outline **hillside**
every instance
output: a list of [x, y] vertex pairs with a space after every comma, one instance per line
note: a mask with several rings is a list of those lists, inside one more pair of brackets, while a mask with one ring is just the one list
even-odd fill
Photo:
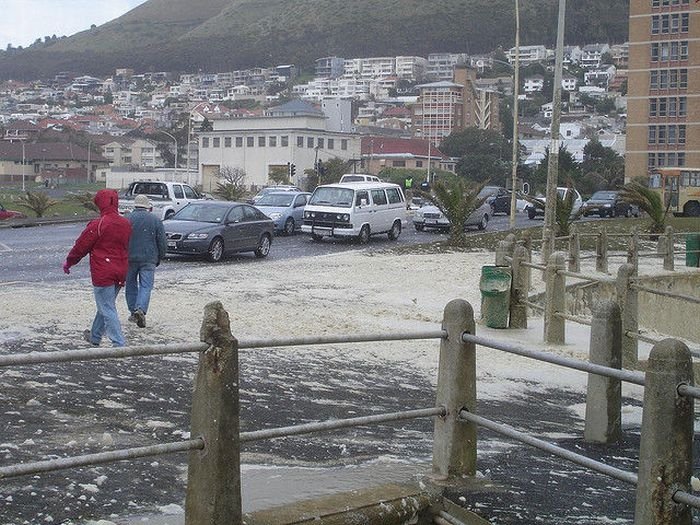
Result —
[[[132, 67], [140, 71], [220, 71], [249, 67], [294, 63], [304, 68], [312, 67], [314, 58], [333, 55], [348, 57], [407, 55], [426, 55], [432, 52], [488, 52], [499, 46], [511, 47], [513, 43], [514, 13], [513, 0], [334, 0], [150, 0], [116, 20], [70, 37], [34, 45], [24, 50], [0, 53], [0, 78], [30, 79], [51, 76], [60, 70], [100, 75], [112, 73], [116, 67]], [[627, 37], [627, 17], [629, 0], [578, 0], [567, 5], [567, 44], [602, 42], [623, 42]], [[554, 44], [558, 0], [529, 0], [521, 3], [521, 40], [523, 44]]]

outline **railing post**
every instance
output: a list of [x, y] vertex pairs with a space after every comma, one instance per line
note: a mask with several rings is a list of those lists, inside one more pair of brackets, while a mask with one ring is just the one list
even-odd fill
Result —
[[446, 416], [435, 419], [433, 454], [433, 472], [435, 477], [445, 479], [451, 476], [476, 475], [477, 428], [476, 424], [460, 421], [459, 416], [460, 410], [464, 408], [472, 412], [476, 412], [476, 345], [472, 343], [464, 343], [461, 336], [466, 332], [475, 335], [475, 325], [473, 308], [467, 301], [457, 299], [449, 302], [445, 307], [442, 328], [447, 331], [447, 338], [441, 340], [436, 401], [436, 406], [444, 406], [447, 412]]
[[580, 237], [578, 231], [575, 226], [571, 226], [571, 232], [569, 238], [569, 254], [568, 267], [569, 271], [576, 272], [580, 272]]
[[664, 243], [664, 250], [663, 254], [664, 258], [663, 265], [664, 270], [670, 271], [674, 271], [674, 231], [672, 226], [667, 226], [665, 230]]
[[596, 272], [607, 273], [608, 271], [608, 259], [607, 255], [608, 249], [608, 242], [607, 231], [604, 227], [598, 234], [596, 238]]
[[526, 271], [530, 269], [521, 264], [526, 261], [529, 261], [527, 251], [523, 246], [517, 246], [513, 252], [511, 268], [512, 281], [509, 322], [509, 328], [527, 328], [527, 308], [523, 302], [528, 296], [528, 277]]
[[555, 234], [553, 230], [549, 228], [545, 227], [543, 230], [542, 249], [542, 263], [547, 264], [555, 248]]
[[508, 242], [504, 240], [500, 240], [502, 241], [498, 241], [495, 252], [495, 266], [507, 266], [509, 265], [506, 260], [506, 256], [508, 255]]
[[[619, 441], [621, 434], [621, 380], [590, 373], [588, 379], [586, 402], [584, 439], [588, 442], [601, 443], [611, 443]], [[598, 303], [593, 307], [590, 337], [590, 362], [596, 364], [612, 368], [620, 369], [622, 361], [621, 344], [621, 312], [619, 307], [614, 301], [606, 300]]]
[[688, 347], [678, 340], [666, 339], [655, 344], [651, 350], [646, 373], [639, 459], [639, 469], [634, 525], [690, 525], [692, 520], [692, 509], [685, 505], [676, 503], [671, 499], [676, 490], [691, 492], [689, 484], [693, 465], [693, 421], [694, 417], [693, 400], [678, 393], [678, 385], [683, 384], [691, 385], [693, 381], [692, 359]]
[[240, 466], [238, 358], [238, 342], [231, 333], [228, 314], [220, 302], [206, 304], [199, 338], [210, 345], [208, 349], [200, 354], [197, 374], [194, 386], [191, 420], [191, 434], [192, 438], [201, 436], [205, 443], [204, 451], [196, 450], [189, 452], [185, 518], [186, 525], [221, 525], [242, 522]]
[[628, 243], [627, 263], [633, 265], [636, 269], [638, 266], [639, 242], [639, 235], [636, 229], [631, 233]]
[[557, 344], [565, 344], [565, 319], [555, 314], [558, 313], [566, 313], [566, 299], [565, 276], [558, 272], [560, 270], [565, 270], [566, 255], [562, 252], [556, 252], [550, 256], [545, 273], [546, 275], [546, 290], [544, 320], [544, 339], [546, 343]]
[[[523, 246], [527, 253], [527, 261], [532, 261], [532, 233], [528, 230], [522, 233], [523, 242]], [[525, 295], [527, 296], [531, 287], [531, 270], [528, 266], [524, 268], [527, 286], [525, 289]]]
[[621, 309], [622, 329], [622, 363], [624, 368], [635, 368], [638, 363], [638, 342], [637, 338], [626, 335], [629, 333], [637, 334], [638, 330], [638, 293], [635, 289], [631, 287], [631, 279], [637, 275], [637, 267], [631, 264], [624, 264], [619, 267], [617, 276], [616, 289], [617, 301]]

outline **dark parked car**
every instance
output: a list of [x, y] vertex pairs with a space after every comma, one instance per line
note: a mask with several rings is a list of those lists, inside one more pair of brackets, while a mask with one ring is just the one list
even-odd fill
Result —
[[10, 219], [17, 218], [26, 218], [25, 214], [21, 212], [6, 209], [1, 203], [0, 206], [0, 220]]
[[208, 259], [215, 262], [221, 260], [225, 255], [237, 252], [254, 252], [256, 257], [264, 257], [268, 255], [273, 237], [274, 225], [272, 220], [254, 207], [244, 203], [221, 201], [201, 201], [190, 203], [175, 214], [172, 219], [164, 221], [167, 241], [167, 252], [174, 254], [206, 255]]
[[511, 194], [506, 188], [495, 186], [485, 186], [480, 192], [478, 196], [485, 199], [488, 204], [490, 204], [492, 210], [492, 214], [503, 213], [507, 215], [510, 215], [511, 198]]
[[632, 207], [622, 199], [618, 191], [596, 191], [583, 205], [583, 215], [586, 216], [595, 214], [601, 217], [609, 217], [638, 215], [638, 210]]

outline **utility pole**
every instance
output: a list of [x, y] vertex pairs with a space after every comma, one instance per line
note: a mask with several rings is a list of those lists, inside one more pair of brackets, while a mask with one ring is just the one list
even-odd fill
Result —
[[515, 229], [516, 223], [516, 212], [517, 200], [516, 196], [517, 182], [517, 169], [519, 161], [519, 144], [518, 140], [519, 136], [518, 128], [519, 110], [519, 76], [520, 56], [519, 52], [520, 36], [519, 0], [515, 0], [515, 54], [514, 75], [513, 96], [514, 100], [513, 105], [513, 125], [512, 148], [512, 173], [511, 196], [509, 226], [511, 230]]
[[87, 151], [87, 178], [86, 182], [89, 184], [91, 180], [91, 148], [92, 140], [89, 140]]
[[552, 119], [550, 137], [549, 160], [547, 174], [547, 181], [543, 239], [548, 239], [550, 234], [554, 230], [556, 213], [558, 172], [559, 164], [561, 96], [561, 88], [563, 64], [563, 55], [566, 0], [559, 0], [559, 6], [555, 70], [554, 75]]

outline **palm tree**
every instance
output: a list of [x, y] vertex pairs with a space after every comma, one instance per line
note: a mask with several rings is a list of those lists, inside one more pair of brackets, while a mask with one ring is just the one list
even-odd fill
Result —
[[95, 193], [87, 192], [82, 193], [77, 193], [70, 196], [71, 200], [72, 200], [88, 210], [96, 212], [99, 212], [99, 208], [97, 206], [94, 202]]
[[[571, 224], [581, 216], [583, 210], [580, 208], [574, 212], [576, 200], [575, 191], [567, 191], [563, 192], [563, 197], [559, 190], [556, 194], [555, 225], [557, 229], [556, 236], [569, 236]], [[546, 203], [543, 198], [532, 197], [527, 195], [522, 195], [522, 197], [536, 208], [544, 212]], [[568, 188], [573, 190], [573, 186], [569, 184]]]
[[26, 194], [19, 197], [19, 205], [30, 210], [35, 213], [37, 218], [42, 218], [50, 208], [58, 204], [58, 201], [51, 199], [46, 193], [34, 193], [27, 191]]
[[418, 192], [420, 196], [432, 202], [443, 213], [450, 223], [449, 243], [457, 246], [466, 244], [464, 226], [470, 214], [480, 206], [485, 199], [477, 197], [484, 185], [471, 183], [460, 178], [448, 181], [437, 181], [433, 186], [432, 193]]
[[648, 227], [649, 233], [663, 233], [665, 230], [665, 223], [669, 208], [664, 206], [662, 200], [661, 195], [657, 192], [637, 182], [633, 181], [623, 186], [620, 193], [623, 200], [631, 205], [635, 205], [649, 216], [651, 221]]

